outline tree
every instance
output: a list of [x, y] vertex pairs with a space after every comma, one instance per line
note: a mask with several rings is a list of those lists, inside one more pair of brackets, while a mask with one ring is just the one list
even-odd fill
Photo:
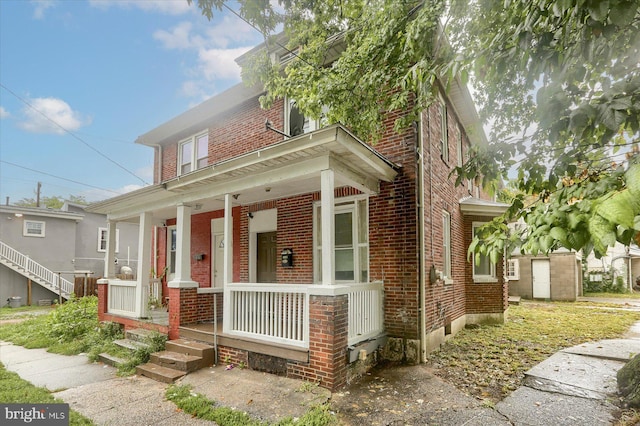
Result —
[[[90, 204], [86, 200], [84, 196], [78, 196], [70, 195], [68, 199], [61, 196], [53, 196], [49, 197], [45, 196], [41, 197], [40, 203], [41, 207], [53, 209], [59, 209], [63, 206], [66, 201], [77, 204], [84, 205]], [[14, 203], [16, 206], [25, 207], [36, 207], [37, 203], [35, 198], [24, 198]]]
[[[483, 117], [493, 123], [490, 147], [477, 150], [468, 162], [456, 170], [459, 183], [468, 178], [481, 178], [486, 188], [493, 188], [517, 166], [517, 176], [508, 211], [485, 227], [483, 238], [473, 242], [469, 250], [489, 254], [494, 261], [512, 244], [522, 244], [522, 249], [535, 254], [563, 247], [602, 254], [617, 241], [627, 245], [634, 239], [640, 244], [640, 156], [639, 152], [640, 82], [640, 8], [634, 0], [461, 0], [443, 1], [389, 0], [347, 0], [335, 1], [281, 0], [279, 9], [267, 1], [239, 0], [239, 14], [265, 35], [266, 48], [253, 55], [242, 70], [245, 82], [263, 84], [266, 91], [260, 102], [267, 108], [277, 97], [292, 96], [304, 113], [317, 118], [325, 106], [328, 120], [349, 126], [361, 138], [375, 140], [380, 135], [383, 112], [396, 109], [409, 109], [412, 113], [396, 122], [396, 130], [404, 130], [433, 99], [440, 85], [446, 89], [453, 78], [472, 79]], [[198, 6], [208, 18], [227, 6], [224, 0], [198, 0]], [[276, 48], [291, 51], [296, 58], [283, 66], [271, 60], [267, 50]], [[523, 218], [528, 226], [514, 233], [505, 222]], [[339, 46], [341, 53], [335, 61], [331, 51]], [[272, 35], [281, 27], [284, 36]]]

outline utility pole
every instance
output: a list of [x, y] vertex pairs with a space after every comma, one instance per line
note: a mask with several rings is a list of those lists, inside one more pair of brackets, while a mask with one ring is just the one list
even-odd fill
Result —
[[36, 200], [36, 207], [40, 207], [40, 200], [41, 186], [42, 186], [41, 182], [37, 182]]

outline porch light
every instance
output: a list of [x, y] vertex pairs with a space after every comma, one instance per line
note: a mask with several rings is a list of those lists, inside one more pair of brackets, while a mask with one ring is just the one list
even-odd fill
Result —
[[219, 247], [219, 248], [223, 249], [221, 248], [224, 248], [224, 240], [223, 238], [220, 242]]
[[24, 216], [23, 215], [22, 213], [21, 213], [15, 213], [14, 216], [19, 218]]

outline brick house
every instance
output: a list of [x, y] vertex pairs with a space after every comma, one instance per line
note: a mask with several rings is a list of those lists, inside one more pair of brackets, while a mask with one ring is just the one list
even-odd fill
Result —
[[[484, 257], [478, 265], [467, 262], [467, 249], [477, 226], [503, 212], [506, 206], [492, 201], [471, 181], [457, 188], [449, 172], [468, 155], [470, 144], [487, 144], [467, 87], [456, 81], [449, 93], [422, 113], [414, 127], [398, 135], [392, 127], [401, 110], [388, 115], [384, 137], [374, 145], [364, 142], [341, 125], [324, 126], [301, 115], [293, 102], [281, 100], [268, 110], [261, 110], [258, 99], [262, 89], [237, 85], [140, 136], [136, 142], [155, 148], [154, 185], [92, 205], [89, 210], [107, 214], [111, 238], [117, 223], [127, 221], [139, 223], [139, 258], [136, 282], [116, 279], [112, 269], [113, 245], [107, 245], [105, 278], [99, 286], [100, 318], [166, 331], [170, 339], [189, 338], [215, 344], [220, 358], [244, 363], [252, 368], [316, 382], [330, 389], [339, 389], [380, 358], [413, 363], [423, 362], [425, 355], [468, 324], [503, 321], [508, 307], [508, 291], [502, 262], [494, 266]], [[168, 305], [168, 327], [145, 322], [149, 277], [162, 270], [162, 294]], [[266, 121], [289, 137], [267, 128]]]

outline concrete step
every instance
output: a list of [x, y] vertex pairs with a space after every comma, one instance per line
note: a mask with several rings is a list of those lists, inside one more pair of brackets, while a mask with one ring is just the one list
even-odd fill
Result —
[[177, 370], [172, 368], [163, 367], [156, 364], [151, 363], [147, 363], [136, 367], [136, 373], [140, 375], [148, 377], [161, 382], [168, 383], [172, 383], [176, 380], [186, 375], [186, 372]]
[[179, 353], [165, 350], [165, 351], [158, 352], [151, 354], [149, 362], [163, 367], [167, 367], [185, 372], [193, 372], [203, 367], [203, 358], [196, 356]]
[[125, 332], [125, 338], [131, 340], [139, 342], [146, 342], [148, 338], [156, 333], [156, 332], [146, 329], [138, 328], [136, 329], [130, 329]]
[[141, 348], [148, 348], [149, 346], [148, 344], [134, 340], [133, 340], [127, 338], [123, 339], [116, 340], [113, 342], [117, 345], [130, 350], [135, 351]]
[[126, 361], [125, 359], [106, 353], [102, 353], [98, 355], [98, 360], [104, 363], [105, 364], [115, 367], [117, 367], [125, 363]]
[[212, 365], [214, 361], [214, 347], [203, 343], [185, 339], [178, 339], [167, 341], [165, 345], [165, 350], [198, 357], [202, 358], [202, 367]]

